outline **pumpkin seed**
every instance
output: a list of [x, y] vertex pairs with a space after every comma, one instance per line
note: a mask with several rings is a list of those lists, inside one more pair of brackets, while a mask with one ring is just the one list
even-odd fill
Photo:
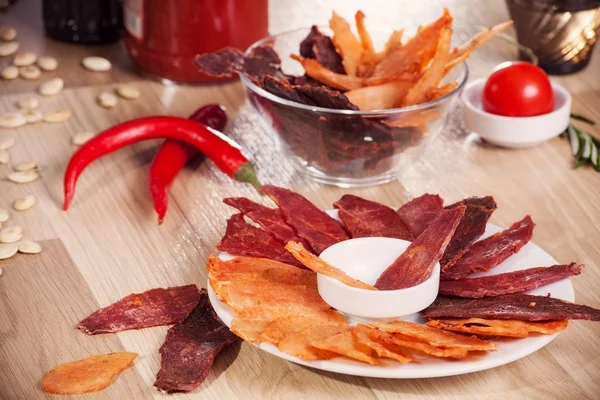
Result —
[[9, 219], [9, 215], [7, 210], [0, 208], [0, 223], [5, 222]]
[[30, 124], [37, 123], [43, 120], [43, 116], [42, 113], [37, 110], [26, 110], [22, 113], [26, 121], [26, 123]]
[[34, 181], [38, 179], [39, 178], [39, 174], [37, 171], [33, 170], [27, 170], [29, 171], [24, 171], [14, 172], [9, 174], [8, 177], [9, 180], [15, 183], [29, 183]]
[[36, 201], [34, 196], [30, 194], [16, 200], [13, 204], [14, 209], [18, 211], [23, 211], [28, 209], [34, 206]]
[[63, 79], [59, 78], [54, 78], [41, 83], [38, 89], [39, 93], [46, 96], [55, 95], [59, 93], [64, 88], [64, 83]]
[[35, 65], [27, 65], [29, 66], [24, 66], [19, 68], [19, 73], [21, 77], [27, 80], [36, 80], [40, 78], [41, 74], [41, 70]]
[[16, 53], [19, 47], [19, 43], [15, 41], [7, 41], [9, 42], [0, 43], [0, 56], [7, 56]]
[[1, 149], [0, 150], [0, 165], [2, 165], [7, 164], [10, 159], [10, 155], [7, 150]]
[[7, 227], [0, 230], [0, 242], [5, 243], [12, 243], [17, 242], [22, 239], [23, 235], [23, 229], [19, 226], [16, 225], [14, 226]]
[[108, 92], [101, 92], [97, 97], [97, 101], [99, 105], [103, 107], [108, 109], [113, 108], [117, 105], [118, 101], [117, 97], [113, 94]]
[[2, 68], [0, 74], [3, 80], [12, 80], [18, 78], [19, 74], [19, 68], [15, 66], [12, 65]]
[[109, 71], [112, 67], [111, 62], [105, 58], [101, 57], [93, 56], [88, 57], [84, 57], [82, 61], [82, 65], [87, 69], [91, 71], [98, 72], [102, 72]]
[[16, 38], [17, 34], [17, 33], [16, 29], [10, 26], [4, 26], [0, 27], [0, 40], [8, 42], [12, 41]]
[[141, 94], [138, 88], [132, 85], [120, 85], [116, 90], [117, 93], [120, 97], [131, 100], [139, 98]]
[[56, 58], [48, 56], [43, 56], [38, 58], [37, 65], [39, 66], [41, 70], [46, 71], [53, 71], [57, 69], [58, 67], [58, 62]]
[[18, 250], [18, 244], [16, 243], [0, 243], [0, 260], [2, 260], [10, 258], [16, 254]]
[[38, 57], [37, 53], [30, 51], [26, 51], [28, 52], [18, 53], [16, 54], [13, 60], [13, 65], [20, 67], [27, 66], [29, 66], [33, 64], [37, 61]]
[[40, 104], [40, 100], [38, 98], [34, 96], [29, 96], [31, 97], [25, 97], [18, 100], [17, 105], [20, 109], [27, 110], [33, 110], [38, 108]]
[[0, 128], [14, 128], [19, 127], [25, 125], [26, 121], [23, 115], [18, 113], [10, 113], [4, 115], [0, 117]]
[[37, 169], [38, 165], [35, 161], [32, 160], [30, 161], [23, 162], [13, 165], [13, 169], [16, 171], [25, 171], [33, 169]]
[[49, 112], [45, 114], [44, 113], [43, 119], [45, 122], [54, 123], [58, 123], [63, 122], [69, 119], [71, 115], [71, 111], [64, 109], [59, 109], [61, 110], [57, 110]]
[[42, 249], [41, 246], [37, 243], [30, 240], [21, 240], [18, 244], [18, 252], [26, 254], [36, 254], [40, 253]]

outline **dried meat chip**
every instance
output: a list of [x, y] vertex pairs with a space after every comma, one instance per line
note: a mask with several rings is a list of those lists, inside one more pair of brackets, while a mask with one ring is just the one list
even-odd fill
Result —
[[257, 58], [261, 59], [265, 61], [270, 65], [274, 67], [279, 68], [281, 64], [281, 60], [278, 54], [273, 47], [273, 43], [271, 42], [269, 43], [264, 43], [258, 46], [254, 47], [250, 50], [249, 58]]
[[223, 324], [214, 311], [211, 305], [206, 289], [202, 289], [199, 303], [189, 315], [184, 320], [170, 328], [164, 342], [159, 350], [161, 357], [161, 366], [156, 378], [154, 385], [159, 391], [167, 393], [191, 391], [200, 385], [207, 377], [216, 356], [223, 350], [237, 341], [235, 335]]
[[464, 333], [476, 334], [482, 336], [494, 336], [523, 338], [528, 337], [530, 333], [549, 334], [557, 333], [565, 329], [568, 324], [568, 320], [553, 321], [533, 322], [513, 320], [491, 320], [476, 318], [470, 318], [468, 319], [454, 319], [432, 320], [428, 321], [426, 325], [439, 329]]
[[279, 342], [278, 349], [287, 354], [306, 360], [313, 360], [330, 359], [338, 356], [335, 352], [314, 347], [311, 343], [315, 343], [348, 330], [348, 327], [335, 325], [322, 325], [316, 324], [310, 327], [292, 335], [286, 337]]
[[411, 235], [407, 227], [399, 215], [391, 208], [379, 203], [351, 195], [344, 195], [341, 199], [334, 203], [334, 207], [339, 210], [339, 217], [342, 221], [345, 227], [351, 234], [353, 238], [378, 236], [410, 240]]
[[90, 335], [105, 333], [111, 333], [134, 329], [139, 329], [157, 326], [174, 324], [184, 319], [197, 304], [200, 298], [200, 292], [195, 284], [183, 286], [151, 289], [145, 292], [129, 295], [116, 302], [93, 313], [78, 324], [77, 328]]
[[374, 286], [381, 290], [394, 290], [412, 287], [421, 283], [429, 278], [435, 266], [442, 256], [461, 220], [465, 211], [465, 207], [457, 207], [443, 212], [435, 221], [431, 223], [425, 231], [412, 242], [409, 246], [381, 275]]
[[403, 352], [402, 349], [397, 346], [391, 345], [385, 345], [372, 339], [370, 335], [371, 328], [361, 324], [351, 329], [353, 335], [354, 335], [356, 346], [366, 346], [376, 353], [378, 357], [392, 359], [398, 361], [403, 364], [405, 364], [413, 360]]
[[350, 101], [342, 92], [326, 86], [304, 85], [294, 85], [293, 87], [295, 91], [310, 99], [314, 104], [320, 107], [332, 109], [349, 110], [358, 110], [358, 108], [353, 104]]
[[373, 365], [379, 365], [380, 361], [374, 357], [375, 353], [371, 348], [358, 345], [358, 344], [354, 336], [350, 330], [347, 330], [336, 335], [311, 343], [311, 345], [319, 349], [332, 352], [355, 360]]
[[406, 321], [394, 321], [392, 322], [376, 322], [371, 325], [382, 330], [393, 333], [398, 333], [404, 336], [411, 337], [436, 347], [447, 348], [464, 349], [468, 351], [496, 351], [496, 344], [474, 337], [470, 337], [440, 330], [427, 326]]
[[317, 60], [323, 66], [336, 73], [345, 73], [340, 55], [337, 52], [330, 37], [327, 36], [320, 32], [317, 26], [313, 25], [309, 34], [300, 44], [300, 55], [303, 57]]
[[458, 359], [465, 358], [468, 354], [468, 350], [463, 348], [442, 348], [433, 346], [426, 342], [423, 342], [411, 337], [393, 333], [387, 332], [377, 328], [370, 327], [369, 335], [370, 334], [371, 339], [383, 344], [397, 346], [403, 349], [407, 349], [425, 354], [431, 356], [441, 358], [451, 358]]
[[518, 293], [505, 295], [475, 299], [439, 296], [432, 305], [421, 312], [425, 318], [435, 319], [446, 318], [475, 318], [532, 321], [549, 321], [578, 319], [583, 320], [600, 321], [600, 310], [585, 305], [581, 305], [550, 297]]
[[464, 278], [475, 272], [483, 272], [488, 271], [497, 266], [513, 254], [517, 253], [521, 248], [531, 240], [535, 225], [530, 216], [526, 216], [521, 220], [513, 224], [507, 229], [475, 243], [452, 265], [443, 270], [442, 280], [455, 279], [459, 279]]
[[225, 48], [213, 53], [205, 53], [197, 56], [194, 62], [203, 73], [220, 78], [230, 78], [242, 68], [244, 57], [243, 52], [235, 48]]
[[410, 201], [399, 208], [398, 213], [409, 229], [414, 238], [418, 237], [436, 218], [440, 216], [444, 209], [443, 206], [443, 199], [438, 195], [428, 194], [426, 193]]
[[263, 80], [263, 88], [267, 91], [281, 98], [298, 103], [312, 106], [317, 105], [310, 98], [304, 95], [297, 90], [295, 86], [291, 85], [288, 81], [273, 77], [267, 75]]
[[301, 243], [294, 242], [288, 242], [285, 248], [299, 261], [306, 267], [318, 273], [335, 279], [349, 286], [361, 289], [372, 290], [378, 290], [372, 286], [351, 277], [346, 274], [341, 270], [335, 267], [330, 265], [323, 260], [304, 249]]
[[329, 22], [330, 27], [333, 32], [332, 41], [336, 49], [342, 58], [342, 64], [346, 73], [350, 76], [356, 76], [358, 67], [360, 62], [363, 51], [361, 43], [352, 32], [348, 22], [334, 11]]
[[452, 266], [471, 246], [485, 231], [488, 220], [497, 207], [496, 203], [491, 195], [484, 197], [469, 197], [444, 208], [449, 209], [465, 206], [466, 208], [464, 215], [443, 256], [441, 261], [442, 271], [444, 271]]
[[281, 213], [278, 209], [273, 209], [252, 201], [246, 198], [226, 198], [222, 201], [226, 204], [239, 210], [242, 214], [258, 224], [265, 230], [270, 233], [285, 244], [289, 241], [299, 241], [301, 240], [291, 226], [286, 223]]
[[317, 254], [336, 243], [349, 238], [348, 234], [345, 232], [340, 223], [322, 211], [301, 195], [286, 189], [270, 185], [264, 185], [260, 189], [277, 204], [287, 223], [291, 225], [300, 237], [306, 240]]
[[314, 319], [302, 316], [290, 316], [288, 317], [280, 318], [270, 323], [259, 336], [260, 341], [267, 342], [276, 345], [278, 345], [284, 338], [300, 332], [314, 325], [315, 321]]
[[103, 389], [110, 385], [114, 378], [121, 372], [129, 366], [137, 356], [137, 353], [129, 352], [118, 352], [116, 353], [104, 354], [62, 364], [54, 368], [45, 375], [41, 383], [43, 390], [48, 393], [68, 395], [71, 394], [80, 394], [98, 391]]
[[303, 285], [316, 287], [316, 274], [312, 271], [269, 259], [248, 257], [238, 257], [225, 261], [214, 255], [210, 255], [207, 265], [210, 279], [221, 282], [228, 282], [237, 279], [245, 279], [250, 278], [284, 284], [293, 285]]
[[583, 267], [583, 264], [577, 264], [573, 262], [567, 265], [555, 265], [548, 267], [539, 267], [494, 275], [475, 278], [454, 280], [441, 280], [438, 292], [442, 295], [472, 298], [477, 298], [502, 295], [521, 292], [532, 289], [576, 275], [580, 274]]
[[269, 233], [260, 228], [251, 225], [246, 222], [242, 214], [234, 214], [227, 222], [226, 232], [221, 240], [216, 246], [219, 250], [242, 256], [266, 258], [298, 266], [302, 265], [297, 261], [285, 250], [282, 242]]

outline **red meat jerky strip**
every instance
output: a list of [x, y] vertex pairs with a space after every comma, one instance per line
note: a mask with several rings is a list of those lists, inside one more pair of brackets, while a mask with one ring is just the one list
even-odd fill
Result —
[[337, 52], [331, 38], [321, 33], [317, 26], [313, 25], [309, 34], [300, 44], [300, 55], [306, 58], [313, 58], [326, 68], [334, 72], [341, 74], [346, 74], [342, 64], [342, 58]]
[[398, 211], [398, 213], [409, 229], [414, 238], [418, 237], [427, 227], [432, 222], [443, 212], [443, 200], [439, 195], [427, 194], [423, 194], [422, 196], [418, 197], [403, 205]]
[[286, 223], [281, 213], [278, 209], [273, 209], [260, 204], [246, 198], [226, 198], [222, 201], [226, 204], [239, 210], [242, 214], [258, 224], [265, 230], [270, 233], [285, 244], [290, 241], [302, 241], [292, 227]]
[[571, 276], [580, 274], [583, 266], [572, 263], [568, 265], [555, 265], [548, 267], [538, 267], [490, 276], [450, 281], [440, 281], [439, 294], [444, 295], [471, 298], [477, 298], [495, 296], [521, 292], [532, 289], [567, 278]]
[[174, 324], [184, 319], [198, 303], [200, 296], [197, 286], [193, 284], [192, 285], [164, 288], [156, 288], [140, 293], [129, 295], [116, 302], [93, 313], [78, 324], [76, 328], [90, 335], [105, 333], [111, 333], [135, 329]]
[[228, 220], [225, 234], [216, 246], [219, 250], [228, 252], [235, 255], [251, 257], [266, 258], [297, 266], [304, 268], [293, 256], [285, 250], [283, 243], [268, 232], [262, 229], [249, 224], [244, 219], [243, 214], [235, 214]]
[[530, 216], [526, 216], [521, 220], [512, 224], [509, 228], [477, 242], [471, 246], [455, 264], [443, 271], [441, 278], [443, 280], [449, 280], [462, 279], [475, 272], [482, 271], [488, 271], [500, 264], [513, 254], [517, 253], [521, 248], [531, 240], [535, 225]]
[[449, 209], [462, 206], [466, 206], [465, 213], [441, 260], [442, 271], [444, 271], [455, 263], [470, 247], [484, 232], [488, 221], [492, 213], [497, 207], [496, 203], [491, 195], [484, 197], [472, 197], [464, 199], [444, 208]]
[[600, 321], [600, 310], [588, 306], [572, 303], [558, 299], [545, 296], [539, 296], [518, 293], [500, 296], [475, 299], [439, 296], [434, 303], [422, 312], [424, 317], [433, 319], [442, 318], [475, 318], [532, 321], [552, 321], [568, 319], [573, 320], [578, 319], [585, 320]]
[[211, 306], [206, 289], [202, 289], [200, 301], [187, 318], [169, 329], [165, 340], [159, 351], [161, 355], [161, 367], [157, 375], [154, 385], [159, 391], [167, 393], [191, 391], [200, 385], [207, 377], [216, 356], [225, 348], [235, 343], [238, 339], [220, 320]]
[[410, 245], [381, 275], [374, 286], [381, 290], [396, 290], [415, 286], [429, 278], [435, 265], [441, 258], [465, 211], [465, 207], [458, 207], [445, 211], [416, 239]]
[[410, 232], [400, 216], [391, 208], [379, 203], [351, 195], [345, 195], [333, 205], [339, 210], [339, 217], [342, 221], [345, 227], [351, 234], [353, 238], [374, 236], [387, 237], [409, 240], [412, 238]]
[[322, 211], [301, 195], [292, 191], [271, 185], [264, 185], [260, 189], [277, 204], [287, 223], [293, 227], [299, 236], [307, 241], [315, 252], [319, 254], [324, 250], [334, 244], [350, 238], [344, 230], [340, 223]]

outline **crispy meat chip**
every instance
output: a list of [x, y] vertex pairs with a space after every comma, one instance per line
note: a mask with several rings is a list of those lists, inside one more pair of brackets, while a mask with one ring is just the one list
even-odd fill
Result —
[[381, 275], [375, 284], [376, 288], [380, 290], [396, 290], [415, 286], [429, 278], [436, 264], [441, 258], [465, 211], [465, 207], [457, 207], [443, 212], [425, 231], [412, 242], [409, 246]]
[[582, 264], [573, 263], [566, 265], [555, 265], [548, 267], [539, 267], [494, 275], [468, 279], [450, 280], [440, 282], [439, 293], [443, 295], [473, 298], [477, 298], [502, 295], [521, 292], [532, 289], [576, 275], [580, 274], [583, 267]]
[[414, 238], [418, 237], [431, 223], [441, 215], [444, 210], [443, 207], [443, 200], [439, 195], [427, 194], [427, 193], [418, 197], [403, 205], [398, 211], [398, 213], [409, 229]]
[[440, 262], [443, 272], [451, 267], [471, 246], [485, 231], [488, 219], [498, 206], [491, 195], [485, 197], [469, 197], [446, 207], [448, 209], [464, 206], [466, 207], [465, 213], [450, 242]]
[[346, 92], [345, 94], [348, 99], [362, 111], [382, 110], [401, 107], [402, 101], [406, 94], [413, 84], [412, 80], [394, 80], [394, 81], [372, 86], [367, 86]]
[[342, 270], [328, 264], [324, 261], [303, 248], [302, 244], [295, 242], [288, 242], [285, 248], [299, 261], [308, 268], [316, 272], [330, 277], [350, 286], [357, 288], [369, 290], [378, 290], [372, 286], [346, 275]]
[[221, 321], [212, 308], [206, 289], [202, 289], [199, 303], [186, 319], [170, 328], [162, 345], [159, 350], [161, 357], [161, 366], [156, 378], [154, 385], [159, 391], [167, 393], [192, 391], [207, 378], [215, 358], [222, 350], [235, 343], [237, 339], [233, 333]]
[[292, 191], [271, 185], [264, 185], [260, 189], [275, 202], [278, 206], [287, 223], [291, 225], [296, 231], [299, 236], [307, 241], [315, 252], [319, 254], [328, 247], [340, 241], [348, 239], [349, 237], [340, 224], [340, 223], [322, 211], [301, 195]]
[[316, 324], [299, 332], [286, 337], [279, 342], [278, 347], [280, 351], [305, 360], [311, 360], [330, 359], [338, 356], [335, 352], [315, 347], [312, 344], [320, 341], [348, 330], [348, 327], [335, 325], [320, 325]]
[[444, 27], [440, 33], [440, 38], [438, 42], [437, 48], [430, 65], [416, 82], [414, 86], [407, 93], [402, 102], [402, 106], [409, 106], [422, 103], [429, 100], [428, 96], [431, 91], [438, 87], [444, 75], [444, 69], [449, 57], [452, 29], [449, 27]]
[[392, 359], [398, 361], [403, 364], [405, 364], [413, 360], [405, 354], [400, 347], [393, 345], [385, 345], [372, 339], [370, 335], [371, 328], [361, 324], [350, 329], [355, 338], [355, 342], [358, 347], [362, 346], [366, 346], [376, 353], [378, 357]]
[[444, 348], [432, 346], [428, 343], [420, 341], [414, 338], [400, 334], [387, 332], [380, 329], [364, 325], [361, 325], [368, 328], [371, 339], [383, 344], [387, 346], [392, 345], [400, 347], [402, 349], [408, 349], [417, 351], [434, 357], [443, 358], [452, 358], [459, 359], [464, 358], [468, 355], [468, 351], [464, 348]]
[[116, 353], [104, 354], [62, 364], [54, 368], [45, 375], [41, 383], [43, 390], [48, 393], [68, 395], [88, 393], [98, 391], [103, 389], [110, 385], [113, 380], [118, 374], [129, 366], [137, 356], [137, 353], [129, 352], [118, 352]]
[[453, 20], [447, 9], [444, 9], [444, 13], [439, 19], [428, 25], [421, 28], [414, 37], [409, 40], [404, 44], [389, 51], [385, 58], [375, 67], [372, 76], [377, 77], [392, 76], [400, 71], [411, 70], [415, 68], [421, 69], [427, 66], [433, 57], [438, 46], [438, 40], [443, 29], [451, 26]]
[[[286, 337], [300, 332], [314, 325], [316, 320], [303, 316], [290, 316], [288, 317], [280, 318], [270, 323], [262, 333], [258, 340], [277, 345]], [[339, 324], [331, 324], [334, 325], [341, 325]]]
[[346, 91], [362, 87], [362, 79], [357, 77], [333, 72], [322, 65], [315, 59], [306, 58], [292, 53], [291, 58], [301, 63], [307, 75], [316, 80], [334, 88]]
[[394, 321], [392, 322], [376, 322], [371, 325], [382, 330], [392, 333], [398, 333], [430, 344], [435, 347], [463, 349], [470, 351], [496, 351], [496, 344], [488, 342], [478, 338], [465, 336], [444, 331], [423, 325], [405, 321]]
[[522, 338], [528, 337], [530, 333], [549, 334], [557, 333], [565, 329], [568, 324], [568, 320], [535, 322], [512, 320], [489, 320], [477, 318], [471, 318], [467, 319], [454, 319], [432, 320], [428, 321], [427, 325], [434, 328], [464, 333], [476, 334], [482, 336], [496, 336]]
[[455, 81], [456, 82], [452, 82], [445, 84], [441, 85], [435, 88], [433, 88], [428, 92], [427, 101], [431, 101], [436, 100], [447, 95], [453, 91], [458, 87], [459, 83]]
[[352, 77], [357, 76], [357, 70], [360, 63], [363, 51], [362, 45], [361, 43], [352, 32], [348, 22], [334, 11], [329, 22], [330, 27], [333, 32], [332, 41], [338, 52], [342, 58], [342, 64], [347, 75]]
[[177, 323], [184, 319], [197, 304], [200, 298], [200, 292], [195, 284], [183, 286], [152, 289], [142, 293], [131, 294], [112, 304], [93, 313], [78, 324], [77, 328], [87, 334], [91, 335], [105, 333], [111, 333], [134, 329], [139, 329]]
[[249, 224], [244, 219], [243, 214], [234, 214], [227, 222], [227, 226], [226, 231], [220, 242], [215, 246], [220, 250], [236, 255], [252, 257], [266, 258], [298, 266], [302, 265], [298, 262], [285, 251], [283, 243], [268, 232], [262, 229]]
[[521, 248], [531, 240], [535, 226], [530, 216], [526, 216], [521, 220], [513, 224], [507, 229], [475, 243], [451, 266], [444, 269], [442, 276], [442, 280], [457, 279], [461, 279], [475, 272], [483, 272], [488, 271], [497, 266], [513, 254], [517, 253]]
[[286, 223], [281, 213], [278, 209], [273, 209], [243, 197], [237, 198], [226, 198], [222, 201], [226, 204], [239, 210], [242, 214], [261, 226], [265, 230], [270, 233], [285, 244], [289, 241], [301, 241], [292, 227]]
[[341, 199], [334, 203], [334, 207], [339, 210], [339, 217], [342, 221], [345, 227], [351, 234], [353, 238], [379, 236], [409, 240], [412, 238], [407, 226], [399, 215], [391, 208], [379, 203], [361, 198], [353, 195], [344, 195]]
[[600, 310], [585, 305], [581, 305], [550, 297], [518, 293], [477, 299], [460, 298], [439, 296], [432, 305], [421, 312], [425, 318], [435, 319], [446, 318], [475, 318], [532, 321], [544, 321], [571, 320], [578, 319], [583, 320], [600, 321]]
[[372, 365], [378, 365], [381, 363], [377, 358], [373, 357], [374, 352], [370, 347], [360, 346], [357, 342], [353, 334], [349, 329], [336, 335], [330, 336], [325, 339], [314, 342], [311, 343], [313, 347], [345, 356], [352, 359]]

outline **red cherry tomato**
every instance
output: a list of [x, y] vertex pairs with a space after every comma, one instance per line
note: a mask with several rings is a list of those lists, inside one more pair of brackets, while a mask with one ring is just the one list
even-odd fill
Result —
[[554, 106], [554, 97], [553, 90], [547, 75], [541, 68], [526, 62], [505, 63], [497, 67], [488, 78], [483, 90], [482, 102], [485, 111], [491, 113], [500, 115], [520, 117], [541, 115], [551, 112]]

